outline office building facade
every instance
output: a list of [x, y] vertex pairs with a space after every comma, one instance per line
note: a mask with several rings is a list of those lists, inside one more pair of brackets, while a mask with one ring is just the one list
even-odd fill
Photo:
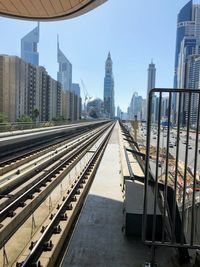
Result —
[[71, 91], [72, 87], [72, 65], [70, 62], [64, 54], [60, 49], [59, 46], [59, 41], [57, 41], [57, 61], [59, 65], [59, 69], [57, 73], [57, 79], [61, 84], [63, 88], [63, 90], [67, 90]]
[[106, 117], [108, 118], [112, 118], [115, 116], [115, 112], [114, 95], [114, 80], [113, 76], [112, 65], [113, 65], [110, 53], [109, 51], [108, 56], [105, 65], [105, 69], [104, 88], [104, 112]]
[[75, 83], [72, 83], [72, 65], [65, 55], [64, 54], [60, 49], [59, 46], [59, 42], [57, 38], [57, 61], [59, 65], [59, 69], [57, 73], [57, 79], [60, 84], [61, 84], [62, 90], [64, 92], [61, 93], [62, 97], [61, 110], [61, 114], [63, 118], [69, 121], [75, 121], [80, 119], [81, 115], [81, 107], [80, 88], [79, 84]]
[[71, 88], [72, 92], [74, 92], [77, 96], [81, 97], [80, 92], [80, 85], [77, 83], [72, 83], [72, 87]]
[[25, 62], [30, 63], [34, 65], [39, 65], [39, 55], [38, 51], [37, 46], [39, 42], [39, 22], [37, 26], [30, 32], [21, 39], [21, 57]]
[[[177, 31], [175, 63], [174, 88], [191, 89], [199, 89], [199, 69], [200, 47], [200, 4], [193, 4], [193, 1], [191, 0], [181, 9], [178, 15]], [[181, 107], [180, 118], [182, 126], [186, 125], [188, 118], [186, 110], [188, 109], [189, 96], [186, 93], [181, 100]], [[196, 109], [197, 105], [196, 100], [192, 94], [191, 101], [191, 114], [190, 121], [193, 125], [195, 123], [197, 111]], [[179, 101], [178, 97], [174, 93], [172, 102], [173, 108], [173, 113], [174, 121], [177, 122], [178, 116], [177, 110]]]
[[135, 117], [137, 117], [137, 120], [141, 120], [142, 118], [142, 96], [139, 96], [137, 92], [134, 92], [132, 97], [131, 100], [129, 107], [129, 119], [134, 121]]
[[15, 87], [17, 87], [16, 76], [16, 70], [15, 65], [16, 67], [15, 61], [16, 63], [16, 57], [14, 57], [10, 58], [10, 57], [5, 55], [1, 55], [0, 58], [0, 112], [6, 114], [8, 118], [11, 122], [15, 121], [16, 117], [16, 108], [18, 104], [16, 104], [16, 99], [17, 91], [20, 89]]
[[20, 58], [15, 56], [0, 55], [0, 112], [6, 114], [10, 122], [16, 122], [18, 118], [22, 115], [27, 115], [34, 119], [34, 110], [36, 109], [40, 112], [37, 120], [44, 121], [50, 120], [61, 115], [61, 84], [53, 79], [51, 76], [49, 76], [45, 68], [40, 66], [33, 65], [24, 61]]

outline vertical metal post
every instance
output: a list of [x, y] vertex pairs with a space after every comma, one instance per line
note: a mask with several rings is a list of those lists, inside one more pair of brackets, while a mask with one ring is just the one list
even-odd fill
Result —
[[[155, 178], [154, 193], [154, 203], [153, 220], [153, 224], [152, 237], [152, 241], [155, 242], [156, 230], [156, 220], [157, 210], [158, 186], [158, 166], [160, 150], [160, 132], [161, 114], [161, 106], [162, 98], [162, 94], [160, 91], [159, 96], [159, 102], [158, 119], [158, 130], [157, 135], [158, 133], [157, 139], [157, 143], [156, 160], [156, 174]], [[151, 263], [154, 264], [155, 262], [155, 247], [153, 244], [152, 248], [151, 259]]]
[[167, 195], [168, 177], [168, 172], [169, 154], [169, 149], [170, 133], [171, 115], [171, 101], [172, 95], [170, 91], [169, 96], [168, 114], [168, 124], [167, 135], [167, 139], [166, 160], [165, 177], [164, 194], [164, 200], [163, 217], [162, 235], [162, 242], [164, 242], [165, 232], [166, 217], [167, 201]]
[[194, 173], [193, 188], [192, 205], [192, 210], [191, 227], [191, 236], [190, 245], [193, 246], [194, 240], [194, 226], [195, 208], [195, 200], [196, 182], [197, 167], [198, 151], [198, 137], [200, 129], [200, 98], [200, 94], [198, 94], [198, 108], [197, 115], [196, 130], [195, 147], [195, 154], [194, 159], [195, 157], [194, 166]]
[[172, 243], [176, 241], [175, 238], [175, 234], [176, 228], [175, 230], [176, 223], [175, 225], [176, 217], [176, 202], [177, 184], [178, 175], [179, 157], [179, 153], [180, 129], [180, 119], [181, 105], [182, 93], [179, 93], [178, 111], [177, 133], [176, 146], [176, 155], [175, 172], [175, 179], [174, 189], [173, 206], [173, 212], [172, 235]]
[[188, 93], [189, 95], [188, 112], [187, 117], [187, 127], [186, 142], [185, 157], [184, 174], [184, 178], [183, 195], [182, 212], [182, 216], [181, 233], [181, 244], [183, 244], [184, 240], [184, 234], [185, 216], [185, 203], [186, 191], [187, 173], [188, 155], [188, 149], [189, 137], [190, 123], [190, 119], [191, 101], [191, 94], [190, 92]]
[[145, 168], [145, 172], [144, 191], [144, 197], [143, 210], [142, 225], [143, 223], [142, 232], [142, 240], [145, 241], [146, 235], [147, 216], [147, 189], [149, 178], [149, 160], [150, 146], [151, 128], [151, 118], [152, 100], [152, 91], [150, 91], [149, 94], [148, 108], [147, 119], [147, 125], [146, 150], [146, 155]]

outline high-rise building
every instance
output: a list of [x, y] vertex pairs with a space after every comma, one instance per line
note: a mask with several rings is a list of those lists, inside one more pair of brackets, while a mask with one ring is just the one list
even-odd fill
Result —
[[37, 50], [37, 45], [39, 41], [39, 22], [37, 26], [30, 32], [21, 39], [21, 57], [25, 62], [30, 63], [34, 65], [39, 65], [39, 54]]
[[129, 119], [133, 120], [133, 118], [134, 120], [136, 116], [138, 120], [141, 120], [142, 118], [142, 96], [139, 96], [137, 92], [134, 92], [132, 97], [131, 100], [129, 108]]
[[120, 107], [118, 105], [117, 107], [117, 117], [120, 119], [122, 119], [122, 113], [123, 113]]
[[142, 99], [142, 103], [141, 106], [142, 104], [141, 111], [141, 117], [142, 121], [146, 121], [147, 119], [147, 103], [146, 99]]
[[58, 82], [62, 85], [62, 90], [65, 91], [62, 95], [61, 113], [64, 118], [70, 121], [74, 121], [78, 120], [81, 116], [81, 106], [80, 89], [79, 84], [72, 84], [72, 65], [70, 62], [61, 50], [60, 50], [59, 46], [59, 42], [57, 39], [57, 61], [59, 65], [59, 70], [57, 73], [57, 78]]
[[180, 11], [178, 15], [177, 22], [177, 31], [176, 42], [175, 61], [174, 82], [174, 88], [177, 88], [178, 86], [177, 77], [178, 71], [178, 67], [179, 55], [181, 48], [181, 43], [185, 36], [190, 38], [194, 36], [194, 27], [192, 19], [192, 6], [193, 2], [194, 1], [190, 0]]
[[10, 58], [10, 57], [6, 55], [2, 55], [1, 57], [0, 55], [0, 111], [1, 113], [5, 113], [8, 117], [8, 119], [12, 122], [16, 120], [16, 92], [17, 90], [16, 85], [17, 87], [16, 78], [16, 70], [15, 65], [16, 67], [15, 61], [16, 63], [16, 57], [14, 57]]
[[150, 90], [154, 88], [155, 88], [156, 75], [156, 71], [155, 64], [154, 65], [152, 61], [150, 65], [149, 63], [148, 73], [148, 77], [147, 88], [147, 98], [148, 100], [148, 95]]
[[71, 89], [76, 95], [80, 97], [80, 87], [78, 83], [72, 83], [72, 85]]
[[162, 100], [161, 107], [162, 107], [161, 112], [161, 116], [163, 120], [166, 119], [167, 119], [168, 113], [169, 97], [167, 96], [163, 97], [162, 96]]
[[[200, 47], [200, 4], [193, 4], [193, 1], [191, 0], [181, 9], [178, 15], [177, 32], [176, 46], [175, 61], [174, 86], [176, 88], [199, 89], [199, 69]], [[185, 94], [182, 99], [181, 106], [181, 112], [180, 116], [181, 124], [185, 125], [187, 121], [187, 114], [188, 96], [189, 95]], [[177, 113], [178, 103], [179, 99], [177, 97], [174, 93], [172, 102], [173, 112], [173, 118], [176, 123], [178, 114]], [[191, 107], [191, 123], [195, 122], [197, 110], [195, 108], [197, 99], [194, 99], [194, 96], [192, 96]]]
[[74, 92], [66, 90], [62, 90], [62, 115], [65, 120], [72, 121], [76, 121], [80, 119], [81, 117], [81, 98], [77, 96]]
[[61, 113], [61, 85], [58, 81], [54, 80], [51, 76], [48, 75], [47, 82], [48, 101], [48, 120], [51, 120], [52, 118], [56, 118], [60, 117]]
[[109, 51], [108, 56], [105, 65], [105, 69], [104, 88], [104, 112], [106, 117], [109, 118], [113, 118], [115, 115], [114, 95], [114, 81], [112, 69], [112, 65], [113, 65], [110, 53]]
[[57, 73], [57, 79], [61, 84], [63, 88], [63, 90], [67, 90], [71, 91], [72, 87], [72, 65], [70, 62], [64, 54], [60, 49], [59, 46], [59, 42], [57, 39], [57, 61], [59, 65], [59, 70]]
[[[149, 91], [154, 88], [155, 88], [156, 76], [156, 72], [155, 63], [154, 65], [152, 61], [150, 65], [149, 63], [148, 74], [147, 91], [147, 104], [148, 106], [148, 101]], [[152, 100], [152, 122], [155, 122], [156, 120], [157, 114], [156, 111], [157, 113], [157, 108], [156, 104], [157, 105], [156, 97], [157, 96], [153, 95]]]
[[51, 120], [53, 118], [61, 116], [61, 84], [53, 79], [48, 74], [45, 68], [40, 66], [33, 65], [24, 61], [20, 58], [15, 56], [0, 55], [0, 112], [4, 113], [8, 116], [9, 121], [14, 122], [22, 115], [27, 115], [34, 118], [34, 111], [36, 108], [39, 112], [38, 120], [43, 121]]

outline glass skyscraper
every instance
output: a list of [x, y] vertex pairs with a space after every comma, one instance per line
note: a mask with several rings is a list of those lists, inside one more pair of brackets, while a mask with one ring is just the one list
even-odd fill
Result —
[[[152, 60], [151, 64], [149, 64], [148, 70], [148, 74], [147, 91], [147, 103], [148, 105], [148, 101], [149, 91], [154, 88], [155, 88], [156, 76], [156, 70], [155, 65]], [[156, 105], [157, 101], [156, 102], [156, 97], [157, 96], [153, 95], [152, 100], [152, 122], [155, 122], [156, 121], [157, 113], [157, 109]]]
[[108, 56], [105, 65], [105, 69], [104, 88], [104, 112], [107, 118], [113, 118], [115, 115], [114, 95], [114, 81], [112, 69], [112, 61], [111, 56], [109, 51]]
[[78, 83], [72, 83], [72, 90], [76, 95], [80, 97], [80, 87]]
[[154, 65], [152, 61], [150, 65], [149, 63], [148, 73], [148, 77], [147, 88], [147, 98], [148, 100], [148, 95], [150, 90], [154, 88], [155, 88], [156, 72], [155, 63]]
[[30, 32], [21, 39], [21, 58], [28, 63], [30, 63], [34, 65], [39, 65], [39, 54], [37, 50], [37, 45], [39, 41], [39, 22], [37, 26]]
[[[176, 50], [175, 57], [174, 88], [178, 88], [199, 89], [199, 75], [195, 75], [199, 72], [200, 48], [200, 4], [193, 4], [193, 1], [191, 0], [181, 9], [178, 15], [177, 28]], [[181, 117], [181, 121], [182, 125], [185, 125], [187, 118], [186, 113], [188, 101], [188, 96], [185, 94], [182, 100]], [[176, 123], [177, 120], [177, 98], [175, 93], [173, 96], [173, 118]], [[195, 108], [196, 104], [194, 98], [192, 102], [192, 107], [191, 122], [193, 122], [195, 112]]]
[[62, 85], [64, 90], [72, 91], [72, 65], [68, 59], [66, 57], [62, 51], [60, 50], [59, 46], [59, 42], [57, 39], [57, 61], [59, 65], [59, 70], [57, 73], [57, 79]]
[[181, 45], [182, 40], [187, 36], [191, 36], [192, 31], [195, 31], [191, 28], [193, 28], [192, 23], [193, 25], [192, 18], [192, 5], [193, 1], [191, 0], [181, 9], [178, 15], [177, 22], [177, 30], [176, 43], [175, 60], [175, 64], [174, 83], [174, 88], [177, 88], [177, 83], [178, 85], [177, 78], [177, 74], [178, 62]]

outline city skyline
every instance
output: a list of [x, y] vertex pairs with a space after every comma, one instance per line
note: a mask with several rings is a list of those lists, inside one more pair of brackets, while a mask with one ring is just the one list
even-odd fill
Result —
[[[40, 22], [40, 41], [38, 48], [40, 55], [40, 65], [43, 65], [55, 80], [57, 75], [56, 50], [56, 35], [59, 34], [63, 53], [69, 56], [71, 62], [73, 62], [74, 80], [78, 82], [83, 79], [86, 87], [89, 94], [102, 98], [104, 70], [104, 59], [107, 54], [107, 51], [111, 50], [113, 61], [115, 62], [116, 106], [119, 105], [125, 111], [133, 91], [138, 90], [143, 97], [146, 95], [146, 67], [149, 62], [153, 58], [158, 70], [157, 77], [157, 87], [173, 87], [173, 81], [175, 45], [177, 15], [180, 10], [188, 1], [183, 0], [179, 1], [164, 1], [156, 0], [153, 6], [144, 0], [137, 4], [127, 0], [128, 5], [111, 0], [96, 9], [80, 17], [71, 20], [46, 23]], [[36, 22], [1, 18], [1, 27], [0, 32], [3, 37], [0, 46], [1, 54], [20, 55], [19, 40], [28, 32], [36, 26]], [[126, 14], [121, 21], [121, 12]], [[143, 20], [139, 23], [142, 12]], [[16, 31], [13, 31], [13, 20], [15, 27]], [[134, 10], [134, 16], [131, 14]], [[103, 15], [104, 21], [101, 20]]]

